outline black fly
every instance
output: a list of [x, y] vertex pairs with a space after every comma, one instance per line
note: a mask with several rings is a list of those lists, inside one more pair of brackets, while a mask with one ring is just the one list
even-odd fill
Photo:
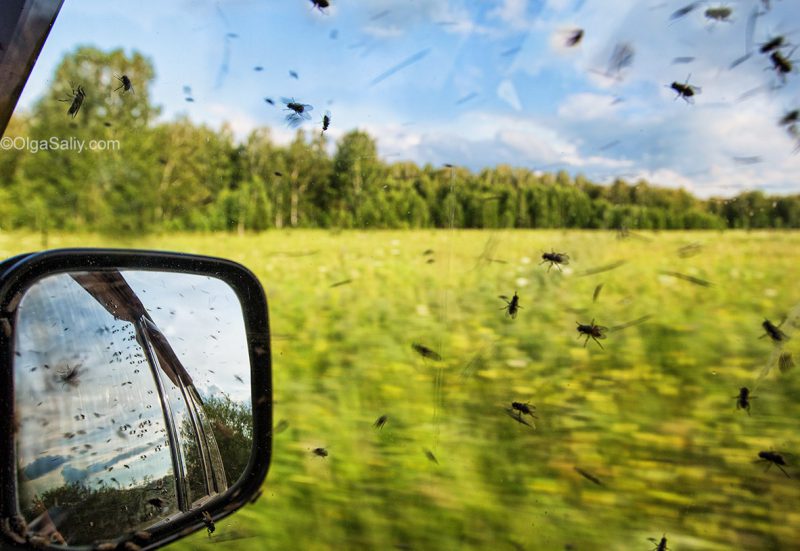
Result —
[[[536, 428], [533, 419], [539, 419], [535, 414], [535, 407], [527, 403], [517, 402], [516, 401], [511, 403], [511, 407], [505, 410], [508, 415], [516, 421], [520, 423], [528, 426], [534, 429]], [[521, 416], [526, 415], [531, 418], [530, 423]]]
[[76, 116], [82, 105], [85, 99], [85, 92], [82, 86], [79, 85], [72, 90], [72, 97], [63, 99], [58, 101], [66, 102], [71, 104], [68, 110], [68, 114], [73, 118]]
[[711, 7], [707, 8], [704, 14], [706, 18], [715, 21], [727, 22], [731, 22], [731, 18], [733, 11], [730, 7], [722, 6], [717, 7]]
[[70, 368], [68, 365], [65, 370], [61, 370], [57, 372], [58, 378], [62, 384], [73, 388], [77, 388], [80, 384], [80, 380], [79, 378], [82, 372], [79, 365]]
[[785, 37], [781, 35], [779, 35], [770, 39], [766, 42], [760, 45], [759, 50], [760, 53], [765, 54], [769, 53], [773, 51], [778, 51], [784, 47], [789, 46], [789, 44]]
[[769, 336], [772, 341], [776, 343], [782, 342], [790, 338], [779, 328], [782, 326], [783, 322], [777, 326], [773, 324], [770, 320], [766, 319], [761, 323], [766, 333], [759, 338], [764, 338]]
[[773, 451], [760, 451], [758, 454], [759, 462], [766, 462], [767, 464], [765, 472], [774, 464], [784, 473], [787, 478], [791, 478], [790, 476], [783, 467], [788, 466], [781, 454]]
[[549, 263], [548, 272], [555, 265], [561, 271], [561, 264], [565, 265], [569, 264], [569, 256], [564, 253], [557, 253], [551, 250], [551, 253], [542, 253], [542, 262], [539, 264]]
[[318, 9], [321, 13], [325, 13], [325, 11], [324, 10], [330, 7], [330, 1], [328, 0], [311, 0], [313, 7], [314, 8]]
[[294, 99], [282, 98], [282, 102], [286, 105], [286, 110], [291, 111], [291, 113], [287, 114], [286, 119], [289, 125], [293, 127], [299, 126], [304, 120], [310, 120], [311, 118], [309, 111], [313, 110], [313, 106], [297, 102]]
[[433, 350], [429, 348], [424, 345], [417, 343], [412, 343], [412, 348], [419, 354], [424, 358], [428, 358], [435, 361], [442, 361], [442, 356]]
[[202, 515], [204, 525], [207, 528], [208, 534], [209, 539], [215, 530], [215, 524], [213, 519], [208, 511], [204, 511]]
[[515, 319], [518, 313], [518, 310], [523, 308], [519, 304], [519, 297], [516, 291], [511, 299], [504, 295], [501, 295], [498, 297], [506, 302], [506, 306], [502, 307], [512, 319]]
[[605, 333], [609, 330], [604, 326], [595, 325], [595, 321], [593, 318], [590, 324], [581, 324], [576, 322], [577, 326], [577, 330], [579, 334], [578, 339], [582, 336], [586, 337], [584, 344], [584, 348], [590, 338], [596, 342], [601, 349], [603, 349], [603, 345], [598, 340], [607, 338]]
[[312, 452], [315, 456], [323, 458], [327, 457], [329, 453], [324, 447], [313, 448]]
[[655, 544], [653, 551], [666, 551], [670, 548], [667, 547], [667, 539], [664, 534], [660, 540], [660, 541], [654, 538], [648, 538], [648, 540]]
[[326, 112], [323, 117], [322, 122], [322, 133], [323, 133], [328, 130], [329, 127], [331, 123], [331, 115], [330, 111], [326, 111]]
[[774, 69], [782, 81], [785, 81], [786, 75], [792, 72], [794, 68], [792, 60], [785, 56], [778, 50], [771, 52], [769, 57], [772, 64], [772, 69]]
[[382, 429], [383, 427], [386, 423], [388, 419], [388, 415], [387, 414], [383, 414], [373, 423], [373, 427], [377, 429]]
[[750, 406], [751, 408], [750, 400], [757, 398], [750, 394], [750, 390], [746, 387], [742, 387], [740, 390], [738, 395], [733, 398], [736, 400], [736, 405], [737, 409], [744, 409], [747, 413], [750, 417]]
[[677, 92], [675, 99], [681, 97], [688, 103], [693, 103], [693, 97], [697, 94], [701, 93], [701, 88], [693, 85], [688, 84], [691, 75], [691, 73], [683, 84], [676, 81], [672, 82], [668, 87]]
[[427, 459], [432, 462], [438, 465], [439, 463], [436, 457], [433, 453], [433, 452], [428, 449], [423, 449], [424, 452]]
[[121, 89], [123, 90], [123, 93], [130, 91], [130, 92], [135, 93], [132, 83], [129, 77], [123, 74], [122, 76], [115, 75], [115, 78], [121, 82], [121, 85], [114, 90], [115, 92]]
[[584, 30], [579, 28], [568, 32], [565, 42], [566, 47], [572, 47], [577, 46], [581, 42], [584, 35]]
[[700, 2], [693, 2], [675, 11], [671, 14], [670, 19], [673, 20], [684, 17], [696, 9], [700, 4]]

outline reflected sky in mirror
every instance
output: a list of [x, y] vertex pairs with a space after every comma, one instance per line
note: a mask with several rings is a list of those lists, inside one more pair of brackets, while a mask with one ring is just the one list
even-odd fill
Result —
[[[46, 511], [69, 544], [118, 535], [120, 530], [143, 527], [198, 504], [203, 498], [224, 490], [238, 478], [244, 466], [238, 465], [235, 472], [223, 473], [222, 462], [229, 471], [231, 465], [219, 455], [215, 435], [225, 423], [214, 416], [219, 404], [231, 404], [250, 414], [250, 366], [242, 309], [236, 293], [222, 280], [193, 274], [114, 270], [110, 279], [98, 280], [97, 272], [52, 275], [41, 279], [25, 293], [18, 310], [14, 368], [18, 429], [17, 446], [21, 509], [30, 522]], [[68, 525], [90, 523], [91, 511], [76, 504], [92, 501], [95, 508], [100, 505], [123, 511], [92, 532], [84, 529], [70, 537]], [[176, 493], [176, 456], [180, 457], [186, 480], [184, 504]], [[170, 427], [182, 453], [170, 454]], [[146, 327], [137, 325], [136, 318], [147, 318]]]

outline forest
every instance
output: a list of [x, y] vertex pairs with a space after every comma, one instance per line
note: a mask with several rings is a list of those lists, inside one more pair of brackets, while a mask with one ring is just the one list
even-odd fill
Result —
[[[657, 182], [617, 180], [607, 186], [564, 171], [552, 173], [505, 165], [488, 167], [476, 173], [461, 167], [421, 165], [406, 161], [389, 163], [379, 157], [376, 137], [359, 130], [348, 131], [333, 145], [316, 124], [298, 130], [288, 146], [277, 143], [268, 127], [255, 129], [243, 140], [237, 140], [228, 125], [216, 130], [183, 117], [168, 121], [159, 119], [160, 109], [149, 97], [155, 71], [152, 61], [137, 52], [127, 56], [122, 50], [104, 51], [85, 46], [64, 57], [53, 76], [51, 89], [27, 111], [16, 113], [4, 135], [35, 140], [119, 140], [119, 149], [79, 152], [62, 149], [35, 152], [15, 148], [0, 150], [0, 230], [89, 231], [120, 235], [134, 235], [170, 231], [197, 231], [258, 232], [278, 228], [558, 228], [663, 230], [667, 229], [800, 228], [800, 195], [770, 196], [760, 191], [746, 191], [732, 198], [699, 199], [686, 190], [659, 187]], [[74, 118], [67, 114], [73, 85], [86, 89], [85, 101]], [[115, 90], [123, 73], [130, 78], [134, 90]]]

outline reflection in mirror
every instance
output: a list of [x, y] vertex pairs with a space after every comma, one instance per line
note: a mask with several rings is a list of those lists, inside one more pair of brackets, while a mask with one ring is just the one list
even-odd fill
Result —
[[242, 309], [237, 296], [226, 282], [206, 276], [171, 272], [108, 270], [51, 275], [38, 280], [23, 296], [17, 313], [14, 367], [16, 404], [19, 507], [32, 532], [54, 543], [81, 545], [114, 538], [132, 530], [147, 530], [224, 492], [246, 469], [252, 442], [249, 359]]

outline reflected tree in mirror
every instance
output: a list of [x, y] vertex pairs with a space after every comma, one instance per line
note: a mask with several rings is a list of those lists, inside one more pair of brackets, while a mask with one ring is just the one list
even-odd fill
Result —
[[26, 291], [17, 310], [14, 367], [18, 427], [16, 442], [20, 509], [33, 532], [57, 544], [82, 545], [113, 538], [126, 531], [150, 529], [225, 492], [243, 473], [249, 459], [252, 436], [250, 389], [250, 365], [242, 309], [238, 297], [226, 282], [206, 276], [173, 272], [107, 270], [50, 275], [39, 280]]

